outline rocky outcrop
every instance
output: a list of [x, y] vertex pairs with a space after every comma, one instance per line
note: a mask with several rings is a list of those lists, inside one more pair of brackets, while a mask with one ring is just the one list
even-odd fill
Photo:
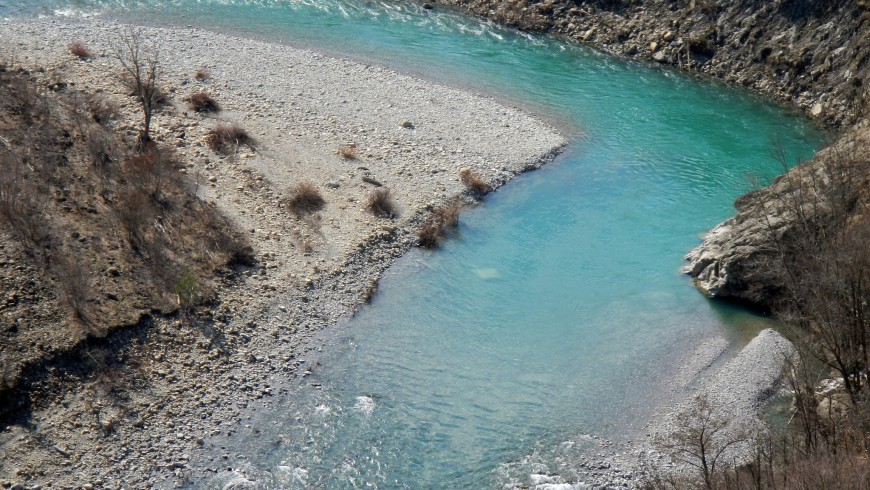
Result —
[[799, 279], [786, 275], [800, 273], [805, 269], [795, 262], [807, 253], [817, 254], [867, 218], [868, 169], [870, 165], [870, 121], [864, 121], [834, 145], [818, 153], [813, 160], [796, 167], [778, 178], [769, 186], [749, 193], [735, 200], [736, 216], [718, 225], [705, 236], [702, 243], [686, 256], [689, 263], [685, 271], [694, 278], [699, 289], [709, 296], [745, 303], [767, 311], [782, 299], [788, 285]]
[[867, 110], [870, 80], [870, 0], [684, 0], [542, 0], [438, 0], [438, 4], [456, 7], [513, 27], [557, 34], [622, 56], [672, 65], [713, 76], [757, 91], [800, 107], [814, 117], [831, 125], [848, 126], [856, 122]]
[[763, 308], [770, 298], [780, 296], [781, 292], [778, 277], [766, 267], [759, 267], [771, 260], [767, 248], [768, 231], [762, 220], [753, 212], [749, 212], [749, 217], [739, 223], [735, 217], [722, 223], [705, 235], [703, 244], [690, 251], [686, 258], [690, 263], [684, 271], [694, 278], [696, 286], [704, 293], [711, 297], [729, 299]]

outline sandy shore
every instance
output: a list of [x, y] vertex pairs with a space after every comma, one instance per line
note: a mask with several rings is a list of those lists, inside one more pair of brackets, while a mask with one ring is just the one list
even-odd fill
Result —
[[[181, 321], [156, 320], [135, 352], [136, 360], [95, 379], [76, 380], [35, 406], [26, 423], [0, 429], [0, 485], [27, 488], [169, 488], [227, 472], [233, 455], [211, 442], [246, 429], [240, 414], [254, 406], [269, 410], [277, 381], [294, 378], [311, 368], [304, 357], [317, 346], [308, 341], [319, 330], [353, 314], [364, 300], [365, 292], [386, 267], [415, 244], [414, 228], [430, 208], [464, 193], [458, 170], [469, 167], [497, 186], [516, 175], [550, 161], [566, 143], [563, 137], [543, 122], [494, 100], [409, 77], [385, 68], [336, 59], [310, 51], [191, 29], [144, 29], [145, 38], [159, 46], [163, 82], [174, 104], [155, 116], [156, 139], [176, 146], [188, 164], [185, 171], [200, 180], [199, 195], [214, 204], [249, 233], [259, 264], [220, 289], [216, 323], [203, 330]], [[44, 81], [55, 79], [87, 92], [100, 89], [120, 104], [124, 115], [117, 127], [133, 136], [138, 129], [138, 110], [117, 81], [118, 65], [110, 53], [126, 27], [99, 21], [37, 21], [0, 24], [0, 55], [13, 65], [46, 71], [37, 75]], [[244, 150], [234, 158], [216, 156], [203, 144], [207, 130], [224, 121], [240, 124], [260, 142], [256, 151]], [[328, 203], [314, 218], [299, 220], [280, 203], [290, 187], [304, 180], [319, 185]], [[372, 187], [363, 177], [381, 182], [392, 191], [402, 214], [395, 220], [373, 218], [364, 208]], [[225, 109], [214, 118], [189, 113], [181, 100], [196, 91], [207, 90]], [[83, 62], [66, 53], [68, 44], [84, 41], [98, 56]], [[339, 145], [355, 143], [358, 157], [349, 161], [336, 154]], [[207, 82], [197, 82], [193, 74], [204, 65], [212, 75]]]

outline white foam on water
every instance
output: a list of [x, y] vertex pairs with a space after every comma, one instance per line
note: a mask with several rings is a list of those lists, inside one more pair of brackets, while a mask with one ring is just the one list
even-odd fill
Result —
[[294, 483], [304, 485], [306, 484], [309, 473], [306, 469], [297, 467], [293, 468], [285, 465], [282, 460], [282, 464], [277, 466], [277, 468], [280, 474], [276, 476], [279, 483], [284, 484], [289, 484]]
[[373, 398], [366, 396], [356, 396], [356, 402], [354, 406], [354, 410], [361, 412], [367, 415], [371, 415], [376, 407], [376, 403]]

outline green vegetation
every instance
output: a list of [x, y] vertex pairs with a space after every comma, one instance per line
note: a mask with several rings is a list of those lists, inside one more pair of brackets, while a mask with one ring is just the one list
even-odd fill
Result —
[[173, 287], [173, 291], [176, 295], [178, 304], [186, 311], [188, 311], [198, 304], [200, 292], [197, 276], [188, 270], [180, 277]]

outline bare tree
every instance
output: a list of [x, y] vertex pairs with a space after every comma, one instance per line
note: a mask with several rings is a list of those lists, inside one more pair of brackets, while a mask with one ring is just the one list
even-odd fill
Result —
[[158, 86], [159, 68], [159, 49], [155, 46], [145, 44], [141, 30], [128, 30], [122, 35], [120, 44], [115, 47], [114, 55], [122, 67], [124, 79], [140, 104], [143, 114], [143, 128], [139, 136], [139, 146], [142, 151], [151, 140], [150, 133], [150, 126], [153, 113], [161, 97], [161, 93]]
[[[827, 149], [820, 163], [800, 166], [786, 173], [767, 196], [759, 195], [771, 247], [771, 259], [767, 266], [781, 277], [785, 292], [783, 301], [773, 309], [778, 317], [801, 328], [811, 336], [809, 353], [840, 375], [853, 404], [858, 404], [859, 394], [866, 383], [865, 373], [870, 363], [870, 253], [866, 246], [870, 233], [869, 208], [864, 189], [868, 186], [866, 167], [868, 156], [847, 145]], [[785, 153], [780, 150], [776, 153], [785, 165]]]
[[665, 452], [676, 462], [698, 470], [706, 488], [712, 489], [716, 480], [718, 467], [731, 447], [749, 441], [749, 435], [734, 424], [733, 419], [722, 407], [718, 407], [703, 394], [694, 398], [691, 407], [680, 412], [676, 419], [676, 429], [663, 440], [658, 441]]

